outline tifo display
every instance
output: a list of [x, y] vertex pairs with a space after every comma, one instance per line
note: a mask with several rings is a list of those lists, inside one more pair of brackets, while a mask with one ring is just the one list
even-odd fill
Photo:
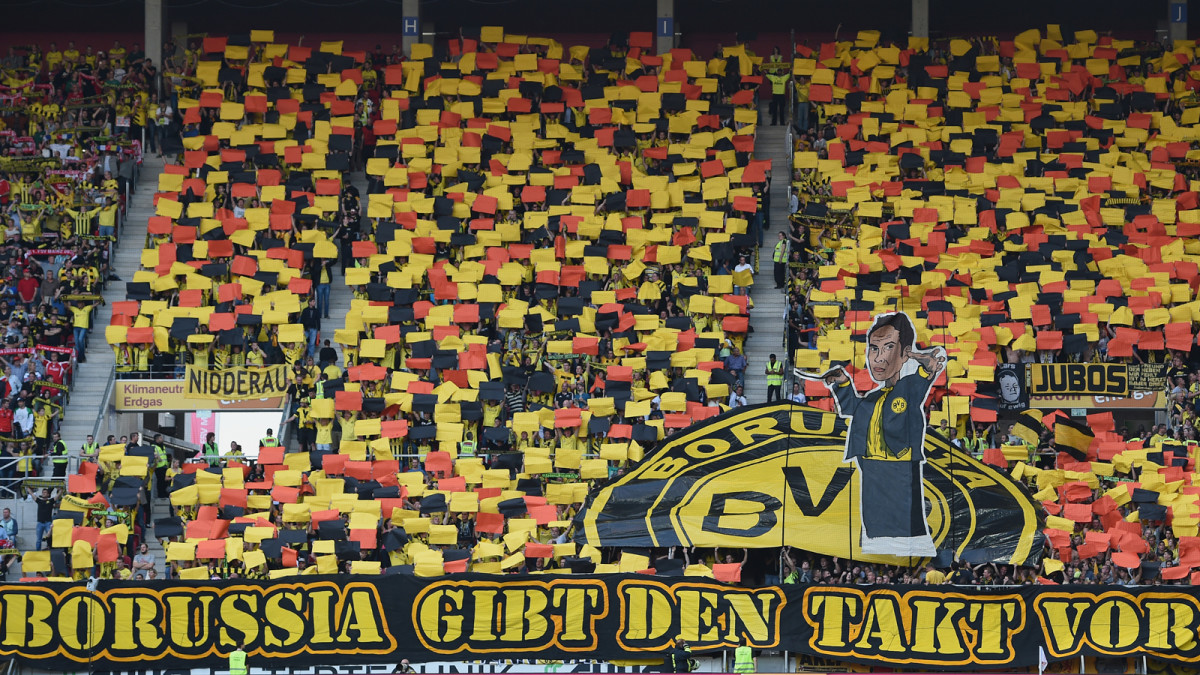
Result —
[[[1195, 483], [1200, 366], [1196, 340], [1200, 281], [1200, 68], [1191, 42], [1163, 46], [1050, 26], [1004, 39], [882, 41], [877, 31], [760, 58], [743, 40], [706, 55], [683, 47], [654, 55], [651, 33], [619, 34], [599, 49], [485, 28], [399, 54], [277, 42], [271, 30], [204, 38], [166, 57], [167, 108], [154, 124], [166, 155], [139, 263], [104, 333], [114, 352], [118, 411], [284, 409], [284, 425], [222, 449], [211, 433], [196, 456], [168, 451], [162, 438], [88, 439], [76, 469], [37, 496], [36, 547], [0, 518], [5, 565], [20, 562], [24, 584], [0, 588], [0, 653], [49, 668], [117, 667], [151, 658], [166, 668], [277, 665], [506, 658], [615, 660], [656, 655], [685, 670], [689, 654], [733, 650], [744, 673], [748, 649], [785, 651], [807, 660], [913, 668], [1030, 669], [1044, 659], [1143, 657], [1184, 664], [1199, 662], [1200, 483]], [[759, 105], [768, 85], [772, 123], [788, 125], [790, 168], [767, 161]], [[785, 297], [784, 328], [762, 341], [767, 292]], [[75, 350], [83, 350], [93, 299], [74, 295]], [[343, 281], [350, 294], [343, 324], [331, 325], [331, 296]], [[24, 86], [82, 67], [62, 54]], [[747, 378], [765, 382], [767, 403], [748, 403]], [[25, 335], [15, 361], [43, 344]], [[775, 290], [754, 282], [772, 264]], [[165, 566], [146, 547], [155, 539], [164, 546]]]

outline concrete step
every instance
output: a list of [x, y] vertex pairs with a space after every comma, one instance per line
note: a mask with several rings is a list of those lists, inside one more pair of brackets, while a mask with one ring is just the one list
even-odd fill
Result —
[[785, 346], [786, 324], [784, 317], [788, 302], [784, 292], [774, 287], [773, 249], [777, 238], [775, 234], [785, 224], [788, 189], [788, 172], [791, 162], [785, 127], [760, 126], [757, 132], [755, 158], [772, 160], [772, 179], [770, 190], [769, 228], [765, 234], [763, 246], [759, 250], [759, 266], [751, 292], [753, 303], [750, 313], [750, 321], [753, 331], [745, 341], [745, 354], [748, 362], [744, 392], [750, 403], [765, 402], [767, 390], [765, 370], [770, 354], [775, 354], [777, 359], [786, 363], [787, 359]]

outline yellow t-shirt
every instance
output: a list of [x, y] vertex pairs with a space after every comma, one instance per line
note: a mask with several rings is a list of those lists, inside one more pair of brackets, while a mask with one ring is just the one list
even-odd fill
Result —
[[298, 343], [293, 343], [288, 346], [284, 347], [284, 354], [285, 362], [289, 369], [302, 357], [306, 349], [306, 345], [302, 342]]
[[209, 361], [209, 352], [207, 348], [191, 348], [192, 358], [192, 364], [194, 368], [201, 369], [207, 369]]
[[352, 441], [357, 440], [355, 429], [355, 425], [357, 418], [357, 413], [348, 417], [339, 417], [338, 420], [341, 431], [341, 437], [343, 441]]
[[90, 328], [90, 314], [94, 307], [93, 305], [89, 305], [82, 307], [68, 307], [73, 314], [74, 320], [73, 324], [75, 328]]
[[40, 237], [42, 233], [41, 222], [42, 216], [28, 217], [22, 219], [22, 238], [26, 241], [31, 241]]
[[333, 431], [334, 425], [332, 421], [316, 421], [316, 444], [332, 444], [333, 440]]
[[135, 101], [133, 112], [133, 123], [139, 126], [145, 126], [147, 119], [147, 106], [145, 101], [140, 99]]
[[100, 209], [97, 224], [102, 227], [115, 227], [116, 224], [118, 208], [116, 204]]
[[34, 412], [34, 435], [38, 438], [46, 438], [48, 435], [48, 428], [50, 417], [50, 415], [43, 412]]

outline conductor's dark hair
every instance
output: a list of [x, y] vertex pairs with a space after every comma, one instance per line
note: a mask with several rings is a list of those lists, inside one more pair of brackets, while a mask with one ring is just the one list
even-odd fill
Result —
[[901, 348], [915, 348], [915, 330], [909, 318], [906, 314], [900, 312], [896, 312], [877, 319], [868, 333], [868, 341], [876, 331], [885, 327], [890, 326], [897, 330]]

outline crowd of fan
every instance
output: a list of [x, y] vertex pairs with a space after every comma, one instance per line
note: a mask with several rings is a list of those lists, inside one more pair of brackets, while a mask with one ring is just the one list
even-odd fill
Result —
[[[205, 43], [193, 68], [203, 91], [179, 93], [186, 151], [159, 189], [177, 194], [150, 225], [147, 260], [109, 331], [116, 349], [143, 344], [147, 354], [125, 357], [127, 370], [147, 372], [155, 358], [166, 368], [286, 365], [292, 370], [290, 425], [304, 452], [286, 453], [267, 437], [258, 453], [202, 451], [203, 464], [170, 461], [161, 445], [107, 444], [67, 490], [76, 503], [51, 538], [72, 560], [35, 557], [29, 571], [130, 576], [118, 546], [139, 547], [149, 532], [166, 542], [171, 577], [208, 578], [414, 569], [416, 573], [682, 569], [745, 583], [825, 581], [844, 583], [1190, 583], [1198, 509], [1185, 485], [1194, 393], [1185, 381], [1172, 394], [1174, 431], [1143, 438], [1118, 434], [1108, 416], [1084, 458], [1059, 450], [1050, 414], [1042, 438], [1008, 430], [992, 406], [991, 371], [998, 363], [1114, 359], [1161, 364], [1174, 352], [1173, 376], [1186, 374], [1193, 351], [1191, 284], [1198, 274], [1187, 248], [1197, 204], [1183, 163], [1192, 146], [1178, 131], [1195, 123], [1187, 54], [1087, 35], [1020, 35], [1014, 40], [880, 46], [877, 33], [799, 53], [793, 65], [799, 124], [789, 232], [783, 234], [791, 364], [816, 371], [833, 363], [862, 364], [853, 349], [875, 311], [904, 308], [917, 318], [920, 341], [948, 346], [949, 375], [932, 397], [933, 418], [952, 444], [1010, 470], [1046, 508], [1046, 559], [1040, 569], [945, 559], [924, 570], [810, 556], [798, 550], [746, 552], [600, 551], [569, 541], [569, 524], [592, 483], [618, 474], [673, 430], [720, 412], [738, 381], [756, 250], [766, 225], [770, 168], [751, 160], [760, 61], [739, 45], [707, 62], [645, 55], [640, 34], [593, 51], [486, 29], [405, 62], [375, 65], [372, 55], [276, 46], [265, 36]], [[317, 335], [337, 257], [356, 298], [345, 327], [318, 348]], [[170, 518], [151, 519], [148, 480], [152, 472], [174, 507]], [[791, 398], [830, 408], [823, 387], [797, 384]], [[1088, 60], [1088, 67], [1032, 68], [1038, 56]], [[345, 177], [360, 158], [369, 178], [363, 195]], [[1054, 182], [1090, 195], [1064, 198]], [[166, 309], [169, 320], [137, 323]], [[1095, 234], [1088, 249], [1068, 243]]]
[[129, 119], [126, 102], [145, 98], [148, 85], [146, 65], [139, 55], [114, 45], [112, 59], [88, 49], [81, 53], [71, 44], [61, 51], [53, 44], [46, 53], [35, 46], [12, 48], [0, 62], [0, 231], [0, 322], [4, 326], [0, 351], [0, 478], [37, 477], [47, 470], [60, 479], [66, 471], [69, 450], [55, 433], [79, 364], [83, 362], [86, 345], [102, 290], [114, 279], [108, 263], [141, 159], [141, 140], [118, 122]]
[[[794, 156], [789, 204], [791, 231], [778, 234], [787, 263], [776, 267], [788, 295], [789, 356], [798, 367], [819, 371], [835, 364], [855, 364], [859, 388], [871, 388], [860, 357], [842, 347], [849, 337], [859, 341], [875, 311], [904, 309], [918, 319], [921, 344], [944, 344], [951, 355], [950, 376], [931, 396], [931, 423], [955, 447], [1013, 473], [1043, 505], [1048, 518], [1046, 559], [1039, 571], [939, 562], [951, 583], [1030, 583], [1036, 580], [1079, 583], [1191, 583], [1197, 512], [1187, 475], [1193, 470], [1200, 360], [1194, 336], [1197, 202], [1195, 56], [1190, 47], [1120, 40], [1050, 27], [1008, 40], [984, 39], [881, 45], [875, 32], [861, 32], [854, 42], [798, 48], [793, 64]], [[1159, 363], [1167, 378], [1167, 424], [1117, 431], [1111, 414], [1088, 416], [1102, 421], [1085, 456], [1056, 444], [1056, 412], [1048, 411], [1040, 434], [1012, 425], [1012, 413], [998, 415], [993, 370], [998, 363]], [[864, 564], [855, 573], [844, 564], [834, 580], [902, 579], [901, 572]], [[834, 404], [820, 382], [796, 384], [795, 395], [827, 410]], [[812, 561], [812, 569], [829, 568], [830, 560]]]
[[[209, 443], [197, 462], [172, 460], [160, 443], [107, 443], [71, 477], [49, 530], [50, 550], [25, 554], [25, 573], [130, 577], [137, 561], [124, 559], [152, 535], [166, 543], [171, 577], [282, 576], [303, 570], [368, 572], [411, 565], [419, 575], [471, 570], [515, 572], [608, 564], [615, 557], [570, 542], [564, 533], [592, 481], [610, 477], [672, 430], [719, 413], [737, 377], [721, 361], [745, 339], [754, 251], [762, 230], [770, 163], [752, 161], [757, 58], [738, 45], [711, 61], [691, 60], [686, 49], [660, 58], [644, 52], [651, 36], [639, 33], [592, 51], [488, 29], [453, 43], [449, 54], [424, 53], [387, 67], [328, 42], [317, 48], [275, 45], [267, 34], [205, 40], [193, 68], [196, 87], [175, 83], [185, 149], [160, 178], [156, 217], [150, 221], [143, 262], [106, 332], [121, 371], [144, 376], [191, 367], [290, 367], [293, 432], [304, 452], [286, 453], [266, 437], [255, 451], [221, 454]], [[317, 344], [337, 257], [356, 297], [344, 329], [321, 349]], [[369, 178], [362, 196], [346, 175], [361, 154]], [[151, 492], [170, 496], [172, 516], [153, 518]], [[619, 564], [645, 566], [648, 557], [628, 555]]]

